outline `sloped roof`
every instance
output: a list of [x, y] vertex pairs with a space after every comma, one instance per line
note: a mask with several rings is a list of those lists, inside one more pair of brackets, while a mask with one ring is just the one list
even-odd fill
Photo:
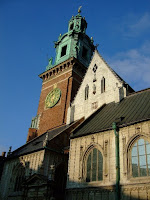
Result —
[[65, 125], [63, 126], [62, 126], [58, 128], [48, 131], [47, 132], [43, 134], [38, 137], [37, 137], [24, 145], [14, 151], [13, 151], [9, 157], [10, 158], [17, 156], [18, 156], [30, 153], [37, 151], [41, 149], [43, 149], [43, 142], [45, 138], [47, 133], [48, 133], [48, 141], [52, 140], [55, 137], [60, 134], [69, 127], [69, 125]]
[[112, 123], [116, 121], [119, 127], [125, 126], [138, 122], [150, 119], [150, 88], [145, 90], [133, 93], [122, 100], [121, 102], [117, 103], [114, 102], [107, 104], [104, 105], [88, 118], [79, 126], [75, 129], [71, 135], [71, 138], [81, 137], [82, 136], [106, 130], [112, 129]]
[[107, 66], [109, 69], [117, 79], [123, 83], [126, 88], [127, 86], [128, 85], [128, 87], [133, 93], [134, 91], [134, 89], [128, 84], [117, 74], [108, 64], [101, 55], [98, 51], [99, 50], [95, 50], [95, 53], [96, 51], [99, 56]]

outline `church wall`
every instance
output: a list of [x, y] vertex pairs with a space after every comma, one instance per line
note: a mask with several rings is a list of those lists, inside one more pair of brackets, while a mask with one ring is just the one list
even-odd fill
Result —
[[[74, 105], [75, 109], [74, 116], [74, 120], [80, 119], [84, 116], [86, 118], [94, 112], [100, 107], [104, 104], [106, 104], [115, 101], [115, 102], [119, 102], [122, 97], [126, 96], [126, 89], [122, 87], [122, 82], [114, 75], [107, 65], [97, 52], [96, 51], [91, 62], [89, 66], [88, 70], [86, 74], [75, 98], [72, 104], [72, 108]], [[101, 92], [101, 81], [104, 76], [105, 80], [105, 90], [102, 94]], [[85, 89], [88, 84], [89, 88], [89, 92], [88, 97], [85, 101]], [[71, 106], [68, 110], [67, 123], [71, 122], [70, 118], [71, 112]], [[97, 70], [94, 74], [93, 69], [93, 68], [95, 64], [98, 66]], [[96, 91], [94, 94], [93, 89], [94, 84], [96, 87]], [[119, 90], [121, 90], [122, 89], [122, 96], [121, 98], [120, 94]]]
[[[94, 134], [83, 137], [72, 139], [70, 143], [69, 167], [68, 171], [69, 175], [69, 181], [67, 187], [68, 189], [69, 187], [73, 188], [78, 185], [85, 186], [84, 184], [83, 163], [84, 158], [86, 154], [86, 151], [92, 146], [98, 147], [100, 149], [104, 159], [103, 161], [103, 165], [105, 169], [103, 176], [103, 181], [95, 183], [102, 186], [106, 184], [107, 185], [113, 185], [115, 182], [115, 173], [116, 175], [115, 168], [115, 148], [114, 143], [115, 145], [115, 139], [113, 131], [106, 131], [108, 132]], [[94, 186], [95, 184], [90, 182], [90, 186]]]
[[[115, 150], [115, 139], [114, 130], [97, 133], [82, 137], [71, 139], [70, 146], [70, 150], [68, 172], [67, 195], [67, 200], [80, 199], [85, 196], [87, 196], [86, 198], [82, 198], [88, 200], [92, 198], [93, 200], [100, 199], [110, 200], [115, 199], [116, 170], [116, 166], [115, 165], [116, 161]], [[138, 138], [144, 138], [150, 142], [150, 120], [145, 122], [138, 123], [126, 127], [120, 128], [119, 133], [119, 142], [120, 164], [120, 199], [150, 199], [150, 185], [148, 176], [144, 177], [132, 177], [131, 173], [131, 169], [129, 166], [129, 160], [131, 160], [131, 155], [130, 150], [132, 147], [133, 141]], [[84, 163], [88, 154], [89, 149], [94, 147], [98, 148], [101, 152], [103, 157], [103, 180], [101, 181], [86, 182], [84, 177], [85, 173], [85, 167]]]
[[141, 199], [150, 199], [150, 181], [149, 183], [150, 178], [148, 176], [138, 177], [133, 178], [131, 174], [131, 169], [129, 166], [129, 161], [131, 161], [131, 157], [130, 159], [131, 154], [130, 149], [131, 149], [133, 145], [132, 146], [133, 141], [137, 138], [143, 138], [150, 143], [150, 121], [144, 121], [146, 122], [139, 123], [120, 129], [119, 135], [120, 135], [119, 141], [120, 149], [120, 175], [121, 193], [122, 199], [125, 199], [125, 196], [129, 196], [130, 198]]
[[[5, 162], [4, 169], [2, 177], [0, 184], [0, 199], [4, 199], [3, 200], [7, 199], [7, 196], [12, 195], [13, 195], [13, 199], [18, 199], [18, 192], [14, 192], [14, 189], [17, 173], [20, 167], [21, 167], [25, 170], [25, 174], [24, 174], [26, 178], [33, 174], [38, 172], [39, 171], [43, 161], [44, 157], [44, 151], [40, 151], [26, 155], [18, 157], [20, 158], [15, 158], [11, 160], [10, 159]], [[10, 196], [9, 198], [11, 199]]]

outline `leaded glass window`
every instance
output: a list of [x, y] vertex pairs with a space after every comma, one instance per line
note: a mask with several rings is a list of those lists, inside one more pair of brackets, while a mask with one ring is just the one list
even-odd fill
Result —
[[89, 154], [87, 159], [86, 172], [86, 182], [96, 181], [100, 181], [103, 180], [103, 158], [101, 153], [98, 149], [94, 148]]
[[133, 177], [137, 177], [150, 176], [150, 143], [142, 138], [140, 139], [136, 142], [132, 148], [131, 156], [132, 164], [132, 175]]

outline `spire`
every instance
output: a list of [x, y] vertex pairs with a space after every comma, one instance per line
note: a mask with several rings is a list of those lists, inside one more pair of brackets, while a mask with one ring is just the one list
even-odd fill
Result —
[[81, 13], [81, 9], [82, 7], [81, 5], [78, 9], [78, 13]]
[[82, 6], [81, 5], [78, 9], [78, 14], [74, 16], [73, 15], [69, 21], [68, 28], [68, 32], [67, 32], [64, 34], [60, 34], [57, 41], [54, 42], [56, 50], [56, 55], [54, 65], [52, 59], [53, 58], [49, 59], [49, 63], [47, 67], [46, 66], [46, 70], [48, 70], [52, 68], [62, 62], [63, 62], [72, 57], [74, 57], [80, 61], [81, 63], [87, 67], [88, 67], [92, 55], [94, 50], [94, 47], [93, 42], [94, 44], [93, 38], [90, 39], [86, 33], [87, 23], [84, 16], [83, 18], [81, 14], [80, 15]]

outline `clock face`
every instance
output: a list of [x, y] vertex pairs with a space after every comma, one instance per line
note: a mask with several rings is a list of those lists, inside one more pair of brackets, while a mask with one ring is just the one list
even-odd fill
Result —
[[45, 102], [45, 107], [47, 108], [51, 108], [55, 106], [58, 102], [60, 100], [61, 94], [61, 90], [58, 88], [56, 88], [52, 90], [47, 96]]

